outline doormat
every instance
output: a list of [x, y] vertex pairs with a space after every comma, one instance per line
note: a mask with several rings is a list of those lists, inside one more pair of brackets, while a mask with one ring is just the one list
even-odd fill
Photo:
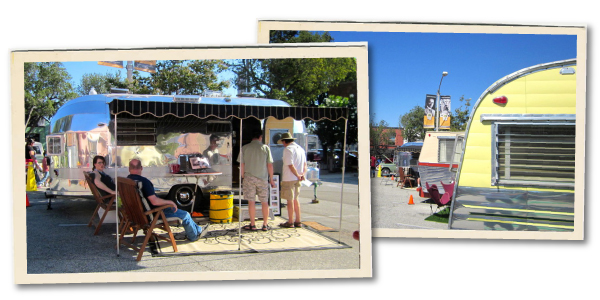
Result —
[[[352, 248], [347, 245], [307, 228], [283, 228], [276, 225], [285, 222], [284, 218], [276, 217], [274, 221], [269, 221], [271, 229], [267, 231], [261, 231], [262, 221], [256, 221], [257, 231], [241, 230], [241, 237], [238, 222], [227, 224], [209, 224], [208, 233], [202, 238], [194, 242], [187, 240], [177, 241], [178, 252], [174, 252], [171, 243], [162, 240], [157, 243], [153, 243], [150, 247], [153, 256], [205, 255], [210, 254], [268, 253], [273, 252], [318, 250]], [[181, 235], [185, 230], [181, 227], [170, 227], [174, 235]], [[250, 222], [242, 222], [242, 227]], [[161, 235], [167, 232], [160, 232]]]
[[312, 221], [306, 221], [301, 223], [312, 228], [319, 231], [334, 231], [334, 229], [320, 224], [320, 223]]

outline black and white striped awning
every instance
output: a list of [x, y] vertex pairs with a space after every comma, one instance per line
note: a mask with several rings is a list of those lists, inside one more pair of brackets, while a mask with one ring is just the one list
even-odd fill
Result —
[[235, 118], [242, 119], [246, 119], [252, 117], [259, 119], [264, 119], [268, 117], [273, 117], [277, 119], [284, 119], [290, 117], [297, 120], [310, 119], [314, 121], [325, 120], [335, 121], [341, 119], [347, 119], [348, 113], [348, 108], [295, 107], [293, 106], [263, 106], [231, 104], [233, 105], [221, 104], [191, 103], [182, 103], [130, 100], [115, 99], [108, 104], [112, 115], [128, 114], [135, 117], [150, 115], [159, 118], [167, 116], [173, 116], [179, 118], [184, 118], [190, 116], [201, 118], [215, 117], [221, 119]]

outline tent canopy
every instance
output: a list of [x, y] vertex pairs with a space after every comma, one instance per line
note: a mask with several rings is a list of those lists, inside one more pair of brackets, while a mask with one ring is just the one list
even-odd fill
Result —
[[327, 119], [333, 121], [341, 119], [347, 119], [348, 113], [348, 108], [295, 107], [291, 106], [265, 106], [255, 105], [229, 104], [193, 103], [169, 102], [146, 101], [123, 99], [116, 98], [109, 103], [109, 107], [111, 115], [117, 115], [125, 113], [135, 117], [150, 115], [160, 118], [170, 115], [179, 118], [184, 118], [188, 116], [193, 116], [204, 119], [212, 116], [221, 119], [227, 119], [231, 117], [242, 119], [253, 117], [259, 119], [264, 119], [268, 117], [274, 117], [278, 119], [283, 119], [291, 117], [297, 120], [308, 119], [315, 121]]

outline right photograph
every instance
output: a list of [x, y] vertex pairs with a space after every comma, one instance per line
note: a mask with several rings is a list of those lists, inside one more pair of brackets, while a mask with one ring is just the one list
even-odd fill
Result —
[[572, 26], [481, 24], [432, 24], [295, 21], [259, 21], [258, 43], [369, 42], [370, 152], [357, 155], [369, 156], [373, 237], [524, 239], [583, 240], [585, 161], [586, 56], [587, 35], [585, 26]]

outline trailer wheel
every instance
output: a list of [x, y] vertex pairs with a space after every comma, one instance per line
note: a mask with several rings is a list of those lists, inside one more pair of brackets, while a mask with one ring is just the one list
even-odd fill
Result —
[[170, 199], [174, 201], [177, 205], [181, 207], [185, 207], [191, 205], [194, 195], [194, 185], [182, 185], [174, 188], [172, 191]]

